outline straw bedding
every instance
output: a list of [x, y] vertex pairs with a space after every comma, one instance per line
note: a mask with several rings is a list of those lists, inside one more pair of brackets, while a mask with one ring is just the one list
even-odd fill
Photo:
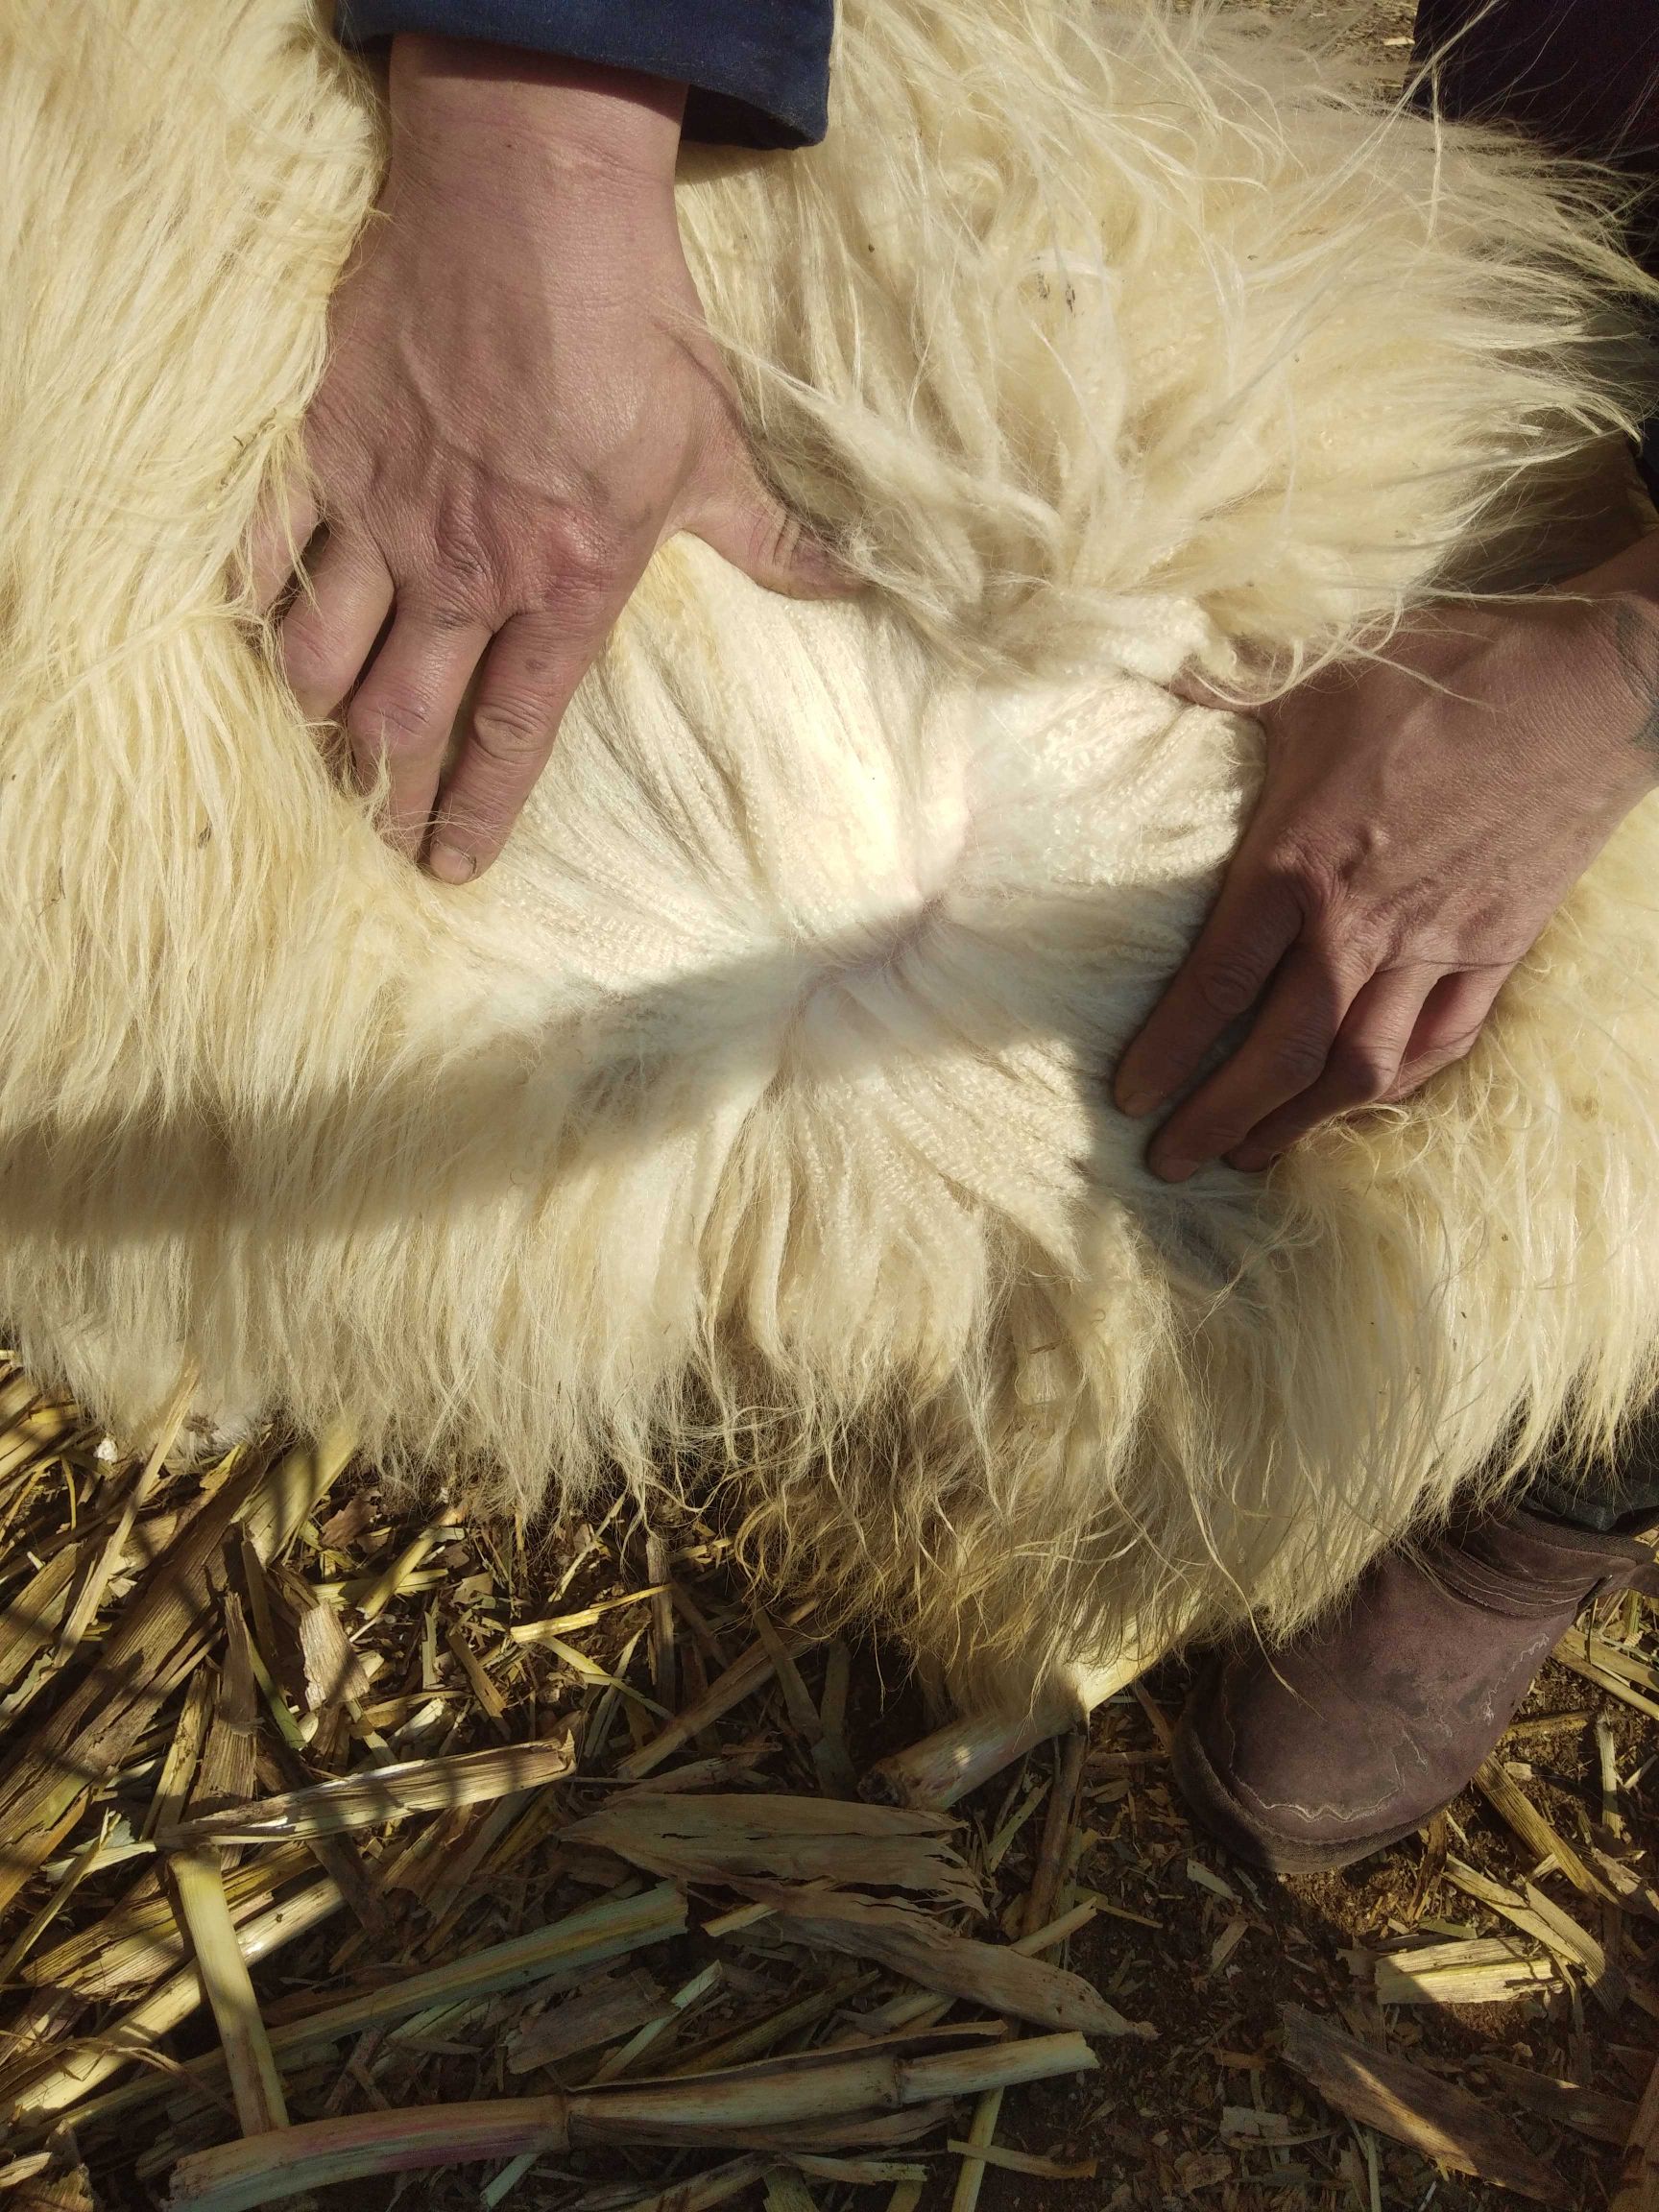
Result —
[[441, 890], [391, 854], [274, 673], [256, 622], [227, 581], [259, 498], [294, 472], [332, 284], [373, 196], [381, 140], [373, 97], [307, 12], [283, 0], [105, 0], [95, 9], [12, 0], [0, 28], [0, 1304], [31, 1366], [135, 1436], [193, 1376], [197, 1420], [228, 1431], [274, 1412], [529, 1511], [619, 1476], [644, 1493], [722, 1480], [757, 1565], [822, 1606], [868, 1614], [928, 1657], [1012, 1689], [1062, 1660], [1238, 1619], [1288, 1628], [1471, 1477], [1510, 1479], [1564, 1416], [1593, 1444], [1648, 1389], [1659, 1293], [1654, 1209], [1659, 820], [1633, 816], [1507, 990], [1482, 1046], [1405, 1110], [1325, 1130], [1264, 1182], [1214, 1166], [1176, 1190], [1151, 1180], [1103, 1079], [1200, 921], [1260, 774], [1255, 726], [1172, 696], [1177, 669], [1289, 668], [1365, 637], [1512, 528], [1528, 488], [1635, 404], [1618, 297], [1631, 280], [1594, 188], [1504, 143], [1353, 104], [1275, 36], [1047, 0], [850, 0], [829, 144], [805, 156], [686, 155], [682, 225], [767, 469], [870, 584], [850, 606], [776, 601], [689, 540], [664, 548], [566, 722], [555, 759], [503, 863], [473, 888]]

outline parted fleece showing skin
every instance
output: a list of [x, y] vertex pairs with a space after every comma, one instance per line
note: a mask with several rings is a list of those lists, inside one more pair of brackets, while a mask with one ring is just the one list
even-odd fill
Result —
[[371, 1452], [530, 1510], [620, 1473], [640, 1489], [726, 1473], [754, 1559], [799, 1593], [870, 1616], [975, 1683], [1025, 1686], [1054, 1662], [1240, 1618], [1287, 1630], [1472, 1475], [1511, 1477], [1563, 1415], [1601, 1439], [1648, 1386], [1658, 1311], [1659, 816], [1633, 816], [1508, 989], [1485, 1042], [1407, 1108], [1325, 1130], [1264, 1183], [1214, 1166], [1178, 1190], [1150, 1179], [1103, 1078], [1196, 928], [1260, 774], [1255, 727], [1163, 688], [1187, 660], [1225, 678], [1244, 647], [1286, 667], [1368, 635], [1509, 525], [1545, 465], [1624, 420], [1635, 394], [1612, 329], [1626, 271], [1595, 191], [1512, 145], [1346, 102], [1282, 44], [1197, 17], [1092, 12], [1078, 0], [848, 0], [830, 143], [807, 155], [687, 154], [681, 206], [693, 270], [735, 367], [763, 465], [873, 585], [848, 606], [774, 599], [687, 539], [664, 549], [567, 720], [552, 767], [500, 867], [456, 894], [390, 854], [295, 710], [226, 578], [261, 493], [293, 469], [332, 284], [373, 195], [380, 130], [372, 95], [294, 0], [8, 0], [0, 28], [0, 1301], [28, 1362], [137, 1438], [193, 1361], [205, 1418], [352, 1424]]

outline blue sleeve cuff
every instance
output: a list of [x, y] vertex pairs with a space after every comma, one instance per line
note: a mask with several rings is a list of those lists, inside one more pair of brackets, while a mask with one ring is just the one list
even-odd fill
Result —
[[339, 0], [337, 28], [344, 42], [356, 46], [401, 33], [418, 32], [487, 40], [643, 73], [688, 84], [686, 135], [723, 142], [782, 147], [815, 143], [825, 135], [833, 0]]

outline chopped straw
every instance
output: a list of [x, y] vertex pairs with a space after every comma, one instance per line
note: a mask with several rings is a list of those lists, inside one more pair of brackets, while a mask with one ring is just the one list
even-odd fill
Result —
[[[1195, 2008], [1228, 2007], [1235, 1976], [1272, 1964], [1273, 1927], [1248, 1876], [1199, 1856], [1166, 1784], [1170, 1691], [1130, 1695], [1138, 1659], [1084, 1675], [1019, 1720], [967, 1718], [864, 1769], [884, 1706], [879, 1659], [806, 1617], [759, 1613], [721, 1529], [689, 1516], [644, 1529], [621, 1500], [545, 1545], [517, 1527], [384, 1492], [343, 1437], [298, 1452], [256, 1438], [216, 1455], [186, 1435], [180, 1389], [143, 1454], [128, 1455], [0, 1366], [0, 1679], [12, 1738], [1, 1791], [3, 2201], [59, 2212], [140, 2200], [218, 2212], [415, 2175], [422, 2204], [572, 2212], [835, 2212], [867, 2190], [873, 2212], [918, 2212], [924, 2194], [971, 2212], [1016, 2175], [1061, 2209], [1118, 2184], [1110, 2129], [1186, 2081], [1181, 2152], [1159, 2187], [1194, 2196], [1230, 2181], [1241, 2204], [1341, 2180], [1342, 2134], [1247, 2051], [1252, 2105], [1210, 2098], [1199, 2046], [1136, 2016], [1172, 2017], [1159, 1955], [1180, 1928]], [[1579, 2025], [1527, 2085], [1487, 2077], [1581, 2144], [1633, 2148], [1625, 2190], [1650, 2191], [1653, 2163], [1632, 2097], [1577, 2083], [1590, 2002], [1631, 2041], [1630, 2007], [1659, 2008], [1649, 1983], [1659, 1895], [1636, 1841], [1652, 1619], [1630, 1606], [1570, 1640], [1621, 1731], [1600, 1756], [1603, 1819], [1581, 1836], [1542, 1776], [1495, 1761], [1481, 1779], [1504, 1824], [1464, 1843], [1465, 1805], [1414, 1860], [1387, 1929], [1364, 1928], [1363, 1992], [1332, 1982], [1331, 2005], [1433, 2033], [1432, 2008], [1561, 1989]], [[1503, 2125], [1478, 2125], [1439, 2078], [1315, 2043], [1320, 2024], [1286, 2046], [1308, 2084], [1361, 2130], [1360, 2197], [1397, 2182], [1373, 2129], [1517, 2186], [1544, 2183]], [[1084, 2101], [1031, 2105], [1026, 2083], [1088, 2073], [1090, 2035], [1118, 2040], [1112, 2094]], [[1597, 1713], [1522, 1725], [1548, 1746]]]
[[1064, 2034], [965, 2049], [917, 2050], [914, 2036], [852, 2052], [818, 2054], [700, 2077], [684, 2084], [661, 2082], [513, 2100], [481, 2101], [414, 2113], [387, 2112], [316, 2123], [192, 2154], [176, 2171], [166, 2212], [242, 2212], [325, 2184], [461, 2162], [565, 2152], [582, 2143], [730, 2145], [772, 2134], [785, 2147], [784, 2130], [854, 2114], [891, 2111], [1092, 2068], [1096, 2062], [1081, 2035]]

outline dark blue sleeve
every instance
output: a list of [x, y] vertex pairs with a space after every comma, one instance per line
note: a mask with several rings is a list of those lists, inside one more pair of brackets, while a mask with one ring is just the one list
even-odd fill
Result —
[[337, 26], [342, 40], [356, 46], [403, 32], [424, 32], [512, 45], [646, 73], [688, 84], [686, 135], [725, 142], [785, 147], [816, 142], [826, 131], [829, 60], [834, 0], [339, 0]]

